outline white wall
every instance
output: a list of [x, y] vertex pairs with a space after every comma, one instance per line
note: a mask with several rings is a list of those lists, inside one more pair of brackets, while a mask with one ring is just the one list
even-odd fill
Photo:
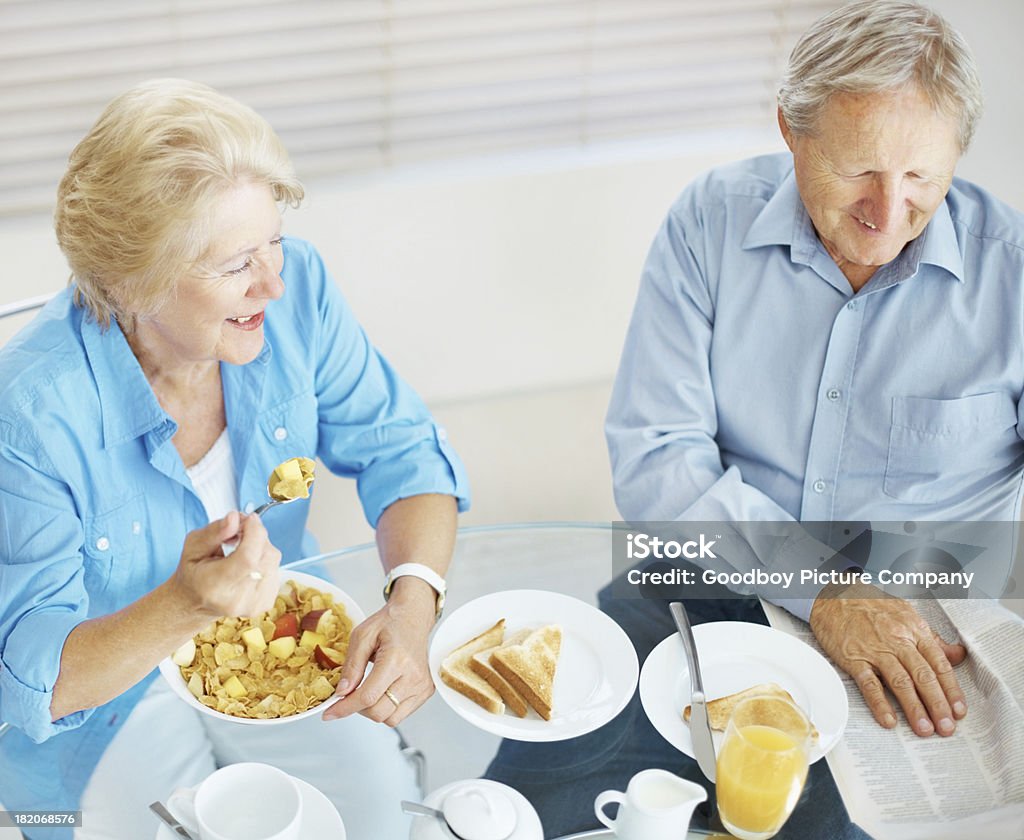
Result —
[[973, 50], [979, 69], [985, 95], [985, 108], [974, 143], [960, 164], [959, 174], [984, 186], [1017, 208], [1024, 210], [1024, 160], [1021, 155], [1024, 132], [1024, 98], [1020, 93], [1020, 81], [1024, 68], [1024, 53], [1019, 35], [1024, 29], [1024, 2], [1017, 0], [928, 0], [929, 5], [943, 15], [959, 30]]
[[[533, 518], [604, 520], [614, 515], [601, 430], [604, 408], [645, 252], [668, 204], [691, 177], [714, 163], [781, 147], [771, 125], [761, 134], [602, 148], [585, 155], [567, 152], [506, 158], [461, 167], [441, 166], [336, 182], [308, 182], [306, 204], [286, 217], [286, 231], [315, 241], [373, 339], [438, 412], [469, 465], [478, 501], [466, 524]], [[961, 165], [961, 174], [981, 182], [1018, 207], [1024, 207], [1024, 178], [1019, 153], [1024, 127], [1024, 106], [1015, 89], [1022, 64], [1017, 34], [1024, 30], [1024, 3], [1014, 0], [937, 0], [932, 4], [961, 28], [977, 54], [987, 92], [987, 108], [974, 146]], [[0, 303], [62, 287], [68, 274], [45, 217], [0, 222], [0, 243], [6, 267], [0, 278]], [[347, 484], [324, 482], [315, 508], [314, 525], [326, 531], [325, 544], [332, 547], [368, 537]]]

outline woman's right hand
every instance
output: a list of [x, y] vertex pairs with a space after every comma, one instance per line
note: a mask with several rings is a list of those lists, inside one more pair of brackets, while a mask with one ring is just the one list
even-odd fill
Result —
[[[225, 616], [256, 616], [272, 607], [279, 588], [278, 572], [281, 554], [271, 543], [266, 530], [258, 516], [231, 512], [222, 519], [189, 533], [186, 537], [178, 567], [172, 579], [188, 603], [193, 604], [196, 611], [214, 618]], [[221, 545], [236, 542], [234, 551], [226, 556]]]

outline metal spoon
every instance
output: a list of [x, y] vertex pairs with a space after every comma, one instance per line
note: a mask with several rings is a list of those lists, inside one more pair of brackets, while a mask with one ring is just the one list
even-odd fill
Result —
[[[263, 504], [253, 510], [253, 515], [260, 516], [272, 507], [289, 503], [303, 497], [299, 496], [287, 496], [275, 493], [274, 488], [280, 483], [274, 480], [278, 470], [290, 461], [299, 460], [295, 457], [282, 463], [273, 471], [268, 479], [267, 488], [268, 494], [272, 500]], [[229, 556], [237, 547], [240, 536], [236, 536], [222, 545], [223, 556]], [[255, 570], [249, 573], [254, 580], [262, 580], [262, 575]], [[306, 487], [308, 498], [308, 491], [312, 483], [312, 479]], [[312, 466], [310, 472], [311, 477], [313, 473]], [[301, 460], [308, 460], [311, 465], [312, 460], [306, 459]]]
[[[256, 508], [253, 512], [255, 515], [260, 516], [271, 508], [278, 505], [287, 504], [301, 498], [306, 498], [301, 496], [287, 496], [274, 492], [274, 488], [278, 485], [273, 478], [279, 469], [290, 461], [298, 460], [294, 458], [280, 464], [272, 473], [268, 481], [267, 490], [271, 500]], [[308, 490], [312, 483], [312, 480], [307, 486], [307, 498], [308, 496]]]
[[410, 815], [433, 817], [455, 837], [461, 840], [465, 839], [453, 830], [445, 817], [444, 813], [441, 811], [423, 804], [405, 800], [401, 802], [402, 811]]
[[257, 507], [253, 512], [253, 515], [260, 516], [268, 510], [278, 505], [287, 504], [295, 500], [299, 497], [294, 498], [286, 499], [274, 499]]
[[186, 829], [169, 811], [160, 801], [154, 801], [149, 807], [171, 830], [175, 835], [183, 840], [194, 840], [193, 836]]

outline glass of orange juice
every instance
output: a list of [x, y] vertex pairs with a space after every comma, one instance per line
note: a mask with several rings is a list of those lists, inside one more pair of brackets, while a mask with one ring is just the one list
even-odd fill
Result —
[[776, 835], [790, 815], [798, 800], [807, 776], [812, 727], [802, 711], [787, 699], [771, 696], [754, 696], [738, 703], [730, 718], [717, 760], [717, 795], [721, 821], [731, 833], [742, 840], [765, 840]]

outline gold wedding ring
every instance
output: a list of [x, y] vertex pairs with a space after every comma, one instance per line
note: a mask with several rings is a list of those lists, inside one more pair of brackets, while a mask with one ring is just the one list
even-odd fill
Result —
[[400, 702], [392, 692], [390, 689], [386, 689], [384, 693], [387, 698], [398, 708], [400, 706]]

